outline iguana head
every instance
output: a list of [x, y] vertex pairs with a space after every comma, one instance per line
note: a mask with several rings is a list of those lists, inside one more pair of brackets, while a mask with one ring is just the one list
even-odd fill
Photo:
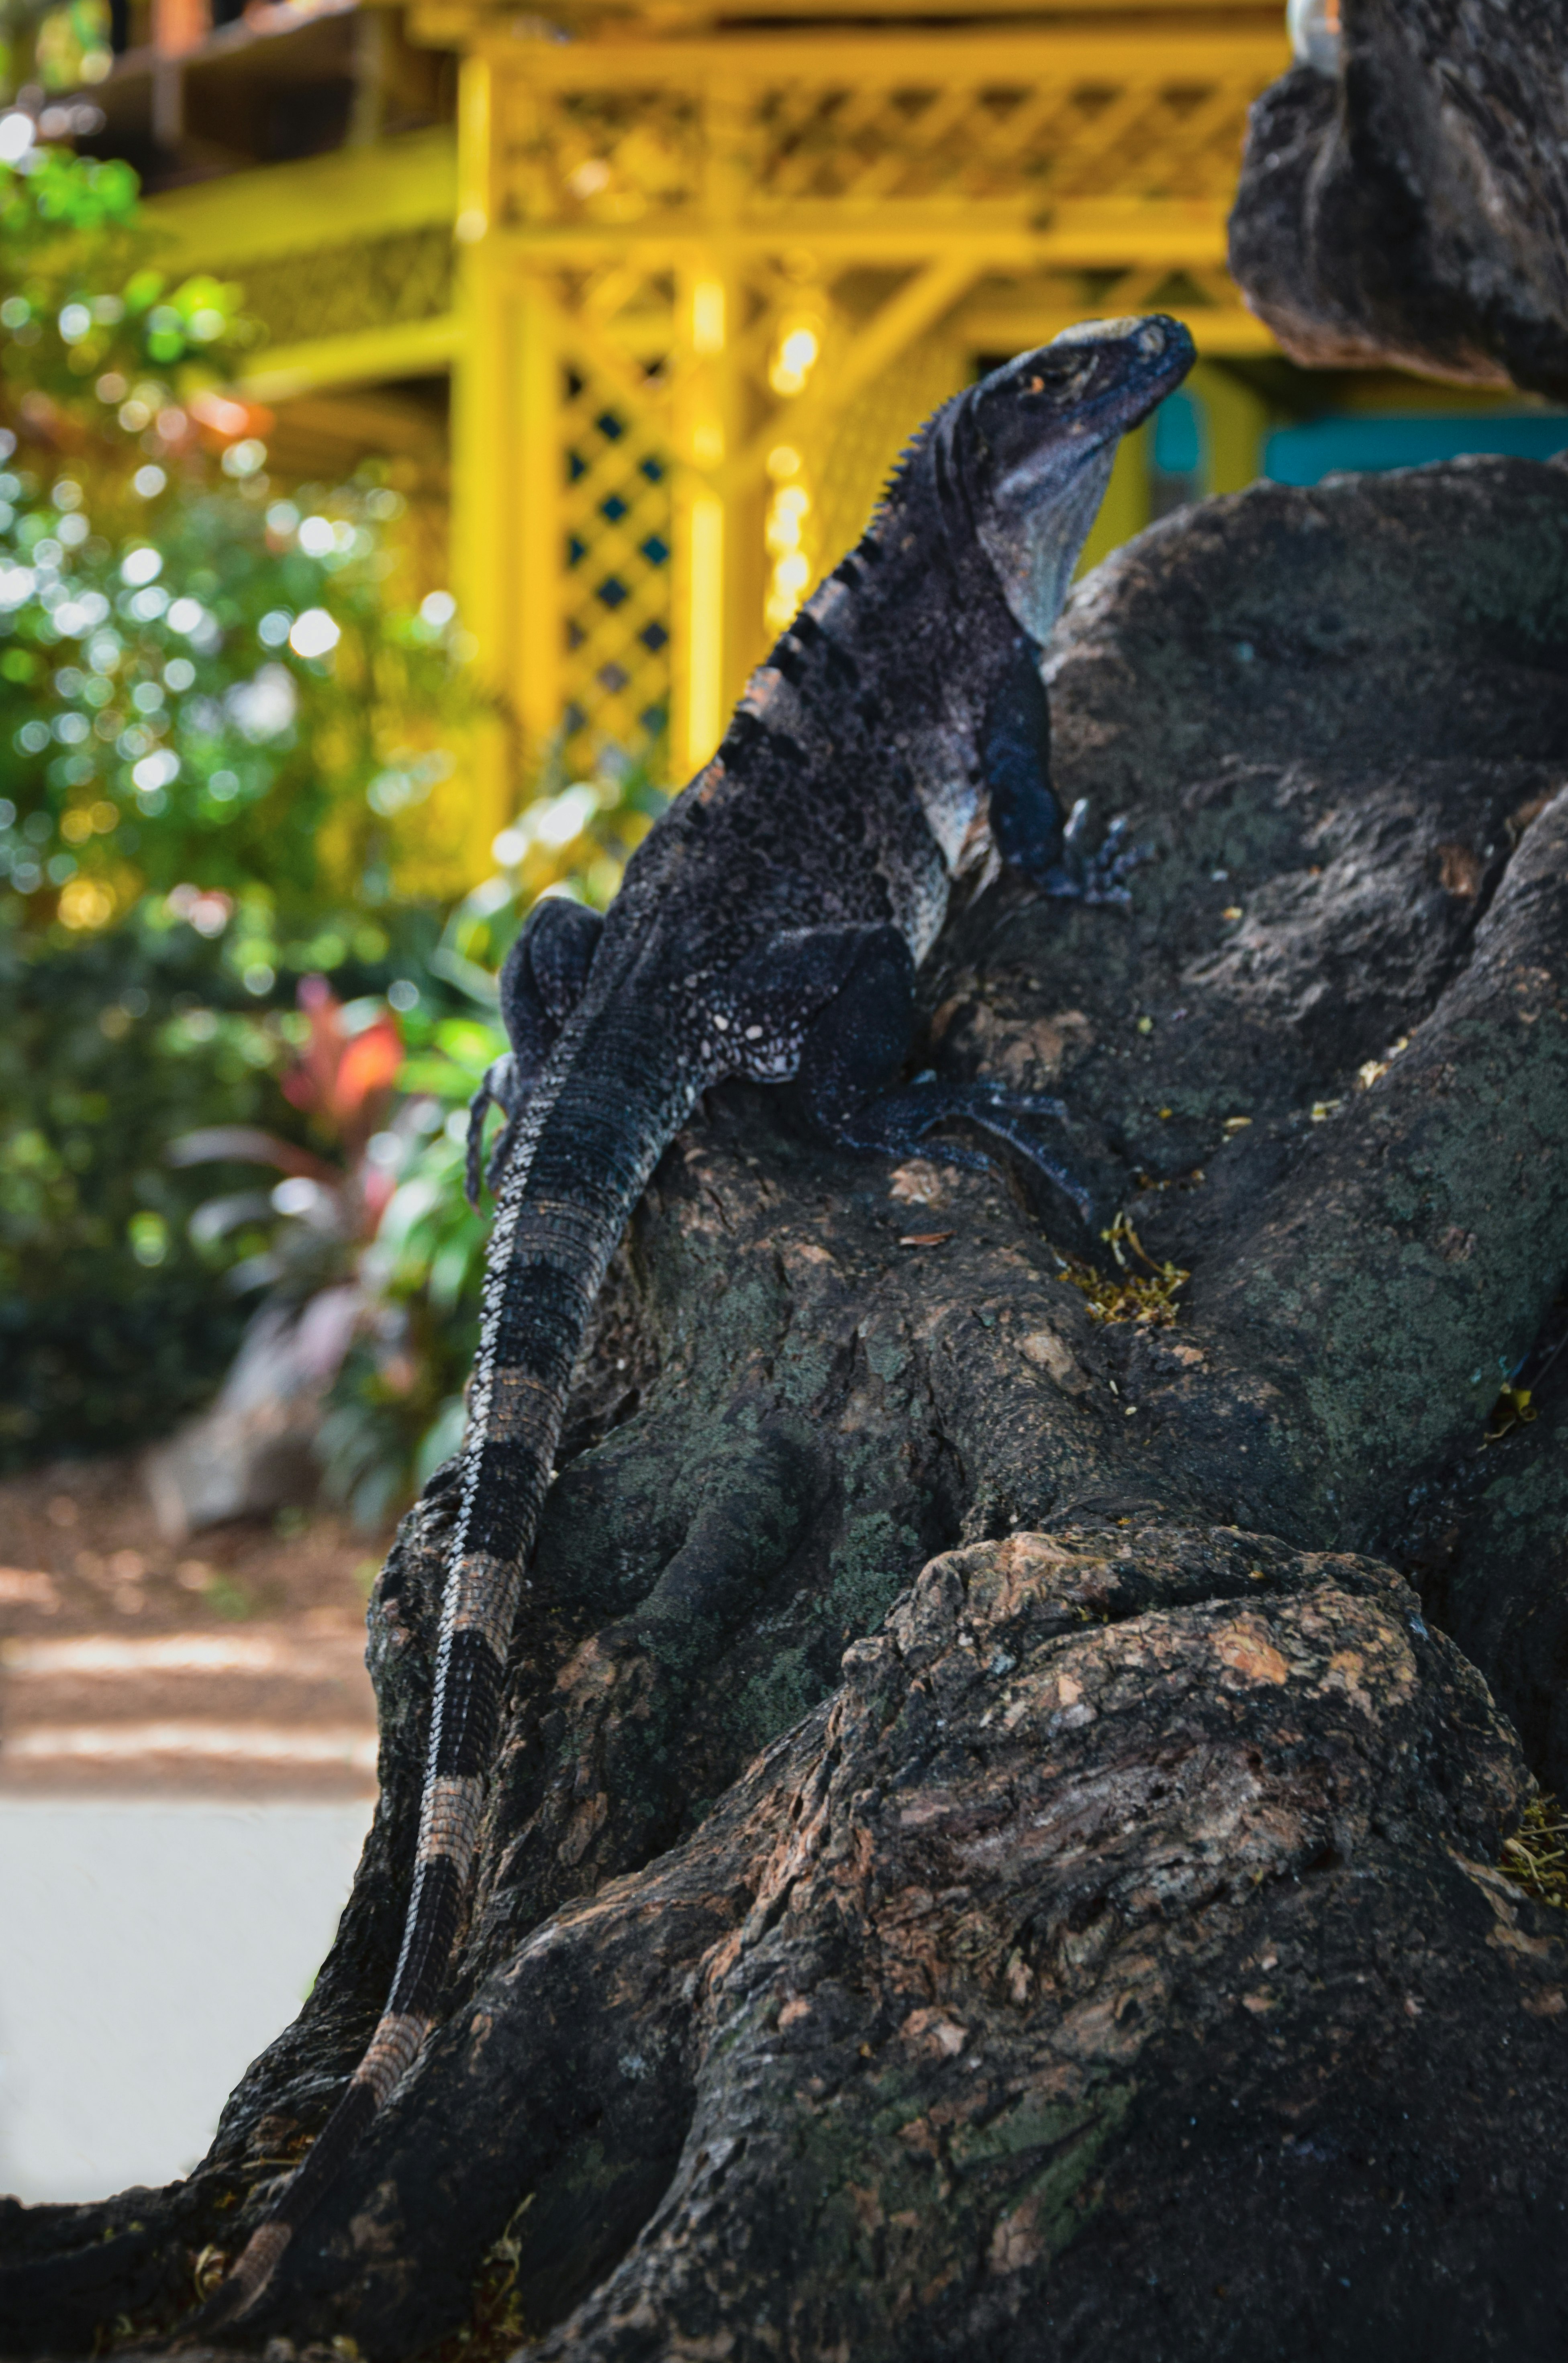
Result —
[[1014, 619], [1040, 644], [1049, 636], [1108, 478], [1117, 441], [1175, 389], [1193, 363], [1195, 350], [1187, 329], [1168, 316], [1080, 323], [1044, 346], [1014, 359], [958, 398], [939, 419], [975, 533], [994, 567]]

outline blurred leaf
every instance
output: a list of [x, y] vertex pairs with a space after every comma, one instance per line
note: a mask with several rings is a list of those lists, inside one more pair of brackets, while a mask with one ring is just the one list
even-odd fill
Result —
[[306, 1148], [252, 1126], [220, 1126], [201, 1128], [173, 1139], [164, 1152], [167, 1163], [180, 1168], [220, 1160], [256, 1162], [272, 1165], [284, 1173], [334, 1182], [341, 1179], [340, 1171]]

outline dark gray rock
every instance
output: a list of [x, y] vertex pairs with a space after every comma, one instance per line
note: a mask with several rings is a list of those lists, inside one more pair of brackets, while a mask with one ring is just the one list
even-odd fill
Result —
[[1255, 105], [1230, 230], [1230, 266], [1248, 298], [1295, 359], [1313, 366], [1396, 365], [1485, 384], [1513, 383], [1560, 399], [1568, 398], [1568, 17], [1556, 0], [1344, 0], [1340, 72], [1332, 79], [1299, 65]]

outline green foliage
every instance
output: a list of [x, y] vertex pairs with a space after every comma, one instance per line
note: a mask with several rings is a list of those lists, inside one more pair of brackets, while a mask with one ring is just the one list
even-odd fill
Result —
[[217, 1110], [238, 1122], [271, 1113], [276, 1095], [269, 1077], [280, 1048], [265, 1018], [224, 1008], [214, 954], [184, 929], [185, 942], [94, 943], [28, 960], [14, 946], [0, 962], [0, 1467], [15, 1467], [37, 1455], [117, 1446], [164, 1427], [210, 1392], [235, 1348], [244, 1316], [219, 1283], [222, 1269], [248, 1244], [241, 1237], [203, 1250], [186, 1228], [202, 1186], [166, 1168], [161, 1151], [172, 1135]]
[[15, 173], [0, 167], [0, 392], [15, 424], [0, 428], [0, 747], [6, 757], [0, 844], [0, 925], [97, 929], [151, 891], [189, 883], [229, 893], [254, 882], [287, 912], [387, 899], [398, 818], [455, 769], [454, 745], [477, 708], [450, 600], [429, 599], [418, 616], [388, 607], [386, 531], [404, 505], [397, 494], [371, 480], [272, 498], [247, 408], [210, 391], [211, 363], [234, 361], [249, 332], [235, 308], [238, 292], [200, 277], [167, 289], [136, 211], [133, 174], [36, 149]]
[[652, 745], [633, 755], [612, 746], [603, 749], [591, 775], [574, 777], [565, 769], [559, 745], [549, 752], [518, 816], [495, 840], [495, 852], [504, 872], [478, 893], [525, 910], [548, 891], [564, 891], [596, 908], [604, 909], [617, 893], [627, 860], [671, 800], [663, 784], [665, 749]]
[[480, 1288], [489, 1219], [468, 1207], [463, 1188], [468, 1103], [491, 1062], [507, 1048], [500, 1026], [467, 1017], [415, 1015], [404, 1022], [414, 1048], [398, 1079], [407, 1099], [386, 1145], [395, 1142], [395, 1187], [360, 1269], [371, 1315], [335, 1386], [320, 1444], [330, 1492], [367, 1523], [398, 1505], [461, 1444], [463, 1422], [462, 1391], [477, 1345]]
[[63, 149], [35, 146], [15, 166], [0, 165], [0, 372], [15, 392], [40, 394], [69, 411], [82, 409], [89, 381], [110, 380], [95, 397], [107, 422], [131, 396], [130, 381], [177, 369], [192, 392], [199, 381], [230, 374], [256, 330], [239, 315], [238, 290], [198, 274], [173, 284], [157, 264], [162, 242], [139, 216], [138, 176], [124, 161], [81, 160]]
[[[241, 494], [170, 487], [161, 469], [150, 498], [110, 485], [94, 516], [82, 482], [65, 471], [45, 486], [34, 471], [0, 475], [0, 742], [8, 756], [0, 820], [0, 871], [9, 876], [12, 923], [100, 926], [143, 891], [191, 882], [232, 893], [254, 880], [292, 909], [350, 898], [384, 903], [389, 890], [387, 734], [428, 737], [425, 715], [451, 715], [457, 667], [451, 628], [387, 613], [381, 598], [376, 527], [398, 496], [371, 485], [339, 489], [304, 517], [294, 502], [250, 503]], [[428, 744], [397, 771], [399, 797], [411, 764], [432, 784], [453, 766], [447, 749]]]
[[20, 1466], [41, 1456], [114, 1448], [165, 1429], [210, 1395], [231, 1358], [255, 1295], [235, 1292], [234, 1281], [263, 1276], [284, 1225], [269, 1203], [227, 1228], [190, 1225], [213, 1193], [256, 1193], [257, 1167], [238, 1159], [190, 1170], [169, 1164], [170, 1144], [193, 1129], [243, 1123], [311, 1143], [310, 1120], [286, 1102], [280, 1082], [306, 1029], [293, 1007], [295, 978], [325, 963], [344, 997], [441, 995], [424, 960], [439, 932], [422, 912], [395, 913], [391, 930], [329, 916], [301, 938], [279, 941], [252, 901], [211, 936], [161, 904], [105, 935], [75, 938], [62, 950], [43, 938], [0, 937], [0, 1467]]

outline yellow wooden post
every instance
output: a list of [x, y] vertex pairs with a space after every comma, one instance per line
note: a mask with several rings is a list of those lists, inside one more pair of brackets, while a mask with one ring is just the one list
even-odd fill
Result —
[[673, 649], [675, 696], [672, 719], [672, 760], [676, 775], [686, 776], [706, 761], [720, 737], [729, 700], [727, 660], [728, 572], [731, 540], [719, 479], [730, 452], [735, 408], [729, 333], [735, 292], [711, 256], [692, 255], [680, 275], [674, 327], [674, 447], [684, 468], [674, 495], [674, 596]]
[[[452, 586], [463, 625], [473, 636], [480, 681], [505, 705], [516, 692], [515, 606], [509, 557], [517, 540], [518, 446], [508, 382], [514, 327], [509, 292], [496, 267], [490, 231], [494, 192], [494, 84], [491, 65], [483, 56], [469, 55], [462, 62], [459, 94], [458, 306], [462, 330], [452, 381]], [[477, 878], [494, 869], [491, 843], [510, 815], [516, 793], [514, 730], [505, 718], [477, 725], [469, 742], [470, 803], [464, 831], [466, 867]]]
[[563, 466], [560, 426], [560, 360], [557, 310], [538, 281], [525, 280], [515, 304], [515, 394], [508, 424], [517, 447], [517, 509], [501, 516], [512, 546], [509, 573], [517, 611], [510, 645], [512, 700], [519, 722], [525, 787], [561, 725], [562, 629], [560, 587], [563, 528], [561, 512]]

